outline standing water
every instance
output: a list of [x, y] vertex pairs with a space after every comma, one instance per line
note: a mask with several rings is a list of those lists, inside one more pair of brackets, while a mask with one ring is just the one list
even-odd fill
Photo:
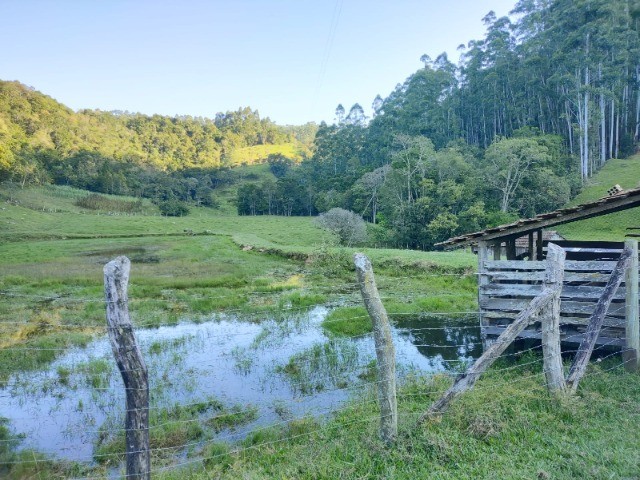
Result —
[[[376, 356], [371, 335], [345, 339], [332, 339], [325, 335], [320, 325], [328, 313], [327, 308], [317, 307], [304, 314], [254, 323], [223, 316], [204, 323], [182, 323], [177, 325], [135, 331], [148, 368], [152, 410], [170, 409], [176, 406], [213, 401], [228, 408], [254, 412], [244, 425], [219, 430], [216, 439], [237, 440], [256, 427], [306, 415], [320, 415], [336, 410], [351, 396], [373, 381], [369, 374]], [[6, 417], [15, 432], [24, 438], [20, 448], [30, 448], [64, 459], [92, 462], [95, 445], [124, 425], [124, 388], [115, 364], [108, 339], [103, 336], [83, 348], [73, 348], [43, 371], [14, 374], [0, 394], [0, 417]], [[475, 359], [481, 352], [480, 332], [475, 319], [412, 318], [395, 323], [393, 333], [399, 372], [418, 371], [427, 373], [446, 371]]]

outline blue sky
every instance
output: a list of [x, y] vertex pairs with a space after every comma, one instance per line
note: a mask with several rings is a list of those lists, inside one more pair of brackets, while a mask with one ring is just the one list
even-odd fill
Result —
[[396, 0], [392, 1], [364, 0], [186, 0], [177, 1], [150, 0], [0, 0], [0, 80], [20, 80], [74, 109], [89, 108], [130, 110], [147, 114], [213, 116], [218, 112], [249, 106], [280, 124], [301, 124], [307, 121], [333, 121], [335, 107], [341, 102], [347, 109], [358, 101], [368, 114], [376, 93], [386, 97], [394, 87], [421, 66], [419, 59], [424, 52], [434, 58], [445, 50], [451, 59], [457, 59], [457, 45], [484, 36], [483, 16], [493, 9], [499, 17], [511, 11], [516, 0]]

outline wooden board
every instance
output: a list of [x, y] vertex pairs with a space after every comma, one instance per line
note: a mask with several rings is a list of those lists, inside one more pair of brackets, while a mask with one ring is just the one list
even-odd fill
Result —
[[[620, 347], [624, 346], [624, 339], [620, 338], [616, 338], [600, 335], [596, 343], [598, 345], [604, 345], [614, 347]], [[534, 330], [523, 330], [517, 338], [526, 339], [530, 339], [541, 340], [541, 333]], [[573, 333], [568, 334], [561, 334], [561, 341], [575, 343], [580, 343], [583, 337], [583, 334]], [[491, 336], [499, 336], [505, 329], [501, 327], [495, 327], [483, 327], [483, 334]]]
[[[480, 307], [483, 314], [489, 311], [518, 312], [526, 308], [530, 300], [526, 299], [509, 299], [486, 297], [482, 297], [480, 301]], [[565, 301], [561, 303], [561, 314], [572, 315], [576, 316], [579, 315], [589, 316], [594, 310], [596, 300], [583, 302], [571, 301]], [[624, 318], [625, 314], [625, 306], [623, 302], [616, 302], [611, 305], [609, 309], [608, 315], [617, 317]]]
[[[491, 282], [502, 281], [538, 281], [542, 282], [544, 280], [545, 272], [541, 270], [535, 270], [533, 271], [520, 272], [516, 271], [490, 271], [480, 274], [489, 278]], [[610, 277], [610, 273], [589, 272], [566, 272], [564, 279], [564, 283], [577, 282], [606, 283]]]
[[[545, 261], [523, 261], [494, 260], [485, 262], [485, 270], [540, 270], [545, 271]], [[594, 271], [611, 272], [616, 265], [616, 261], [576, 261], [568, 260], [565, 264], [565, 272], [576, 271]]]
[[[542, 290], [542, 286], [533, 284], [528, 285], [524, 284], [494, 284], [496, 283], [480, 287], [480, 291], [482, 295], [497, 297], [503, 297], [512, 296], [526, 298], [532, 298], [539, 294]], [[569, 286], [565, 285], [562, 290], [561, 297], [563, 301], [570, 299], [597, 300], [602, 294], [604, 287], [590, 286]], [[614, 295], [614, 300], [625, 300], [625, 288], [619, 287]]]
[[[515, 318], [517, 314], [513, 312], [512, 313], [502, 312], [483, 312], [483, 318], [492, 323], [499, 320], [511, 321]], [[560, 320], [561, 325], [578, 325], [587, 326], [590, 317], [566, 316], [561, 315]], [[608, 327], [617, 328], [624, 328], [626, 320], [623, 318], [608, 316], [605, 318], [604, 325]]]

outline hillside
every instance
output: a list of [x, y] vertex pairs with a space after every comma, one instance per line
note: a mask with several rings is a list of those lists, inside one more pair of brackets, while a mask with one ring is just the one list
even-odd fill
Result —
[[[607, 195], [607, 190], [618, 183], [624, 189], [640, 187], [640, 154], [624, 159], [610, 159], [601, 170], [589, 180], [584, 189], [572, 201], [569, 205], [575, 205], [599, 199]], [[585, 240], [597, 240], [620, 241], [624, 239], [627, 227], [640, 227], [640, 215], [637, 208], [625, 211], [611, 214], [565, 225], [558, 227], [558, 232], [568, 239]]]
[[299, 160], [310, 151], [309, 133], [314, 131], [313, 125], [298, 127], [281, 127], [247, 107], [231, 112], [217, 113], [213, 119], [187, 116], [171, 117], [124, 112], [108, 112], [89, 110], [75, 112], [53, 99], [18, 82], [0, 81], [0, 178], [25, 179], [38, 184], [36, 176], [39, 164], [67, 159], [84, 152], [90, 152], [112, 160], [154, 167], [161, 170], [178, 170], [188, 168], [210, 168], [263, 161], [269, 153], [282, 153], [295, 160]]

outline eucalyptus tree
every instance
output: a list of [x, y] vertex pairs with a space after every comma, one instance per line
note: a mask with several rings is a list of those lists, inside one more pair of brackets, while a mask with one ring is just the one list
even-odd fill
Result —
[[485, 153], [485, 158], [488, 164], [486, 174], [486, 181], [500, 193], [500, 211], [505, 213], [509, 211], [515, 195], [524, 179], [537, 164], [543, 165], [548, 163], [551, 159], [547, 148], [530, 138], [501, 138], [492, 144]]
[[379, 204], [380, 192], [391, 169], [391, 165], [385, 165], [363, 175], [352, 187], [350, 192], [353, 206], [362, 211], [361, 216], [369, 218], [374, 225], [376, 222]]

